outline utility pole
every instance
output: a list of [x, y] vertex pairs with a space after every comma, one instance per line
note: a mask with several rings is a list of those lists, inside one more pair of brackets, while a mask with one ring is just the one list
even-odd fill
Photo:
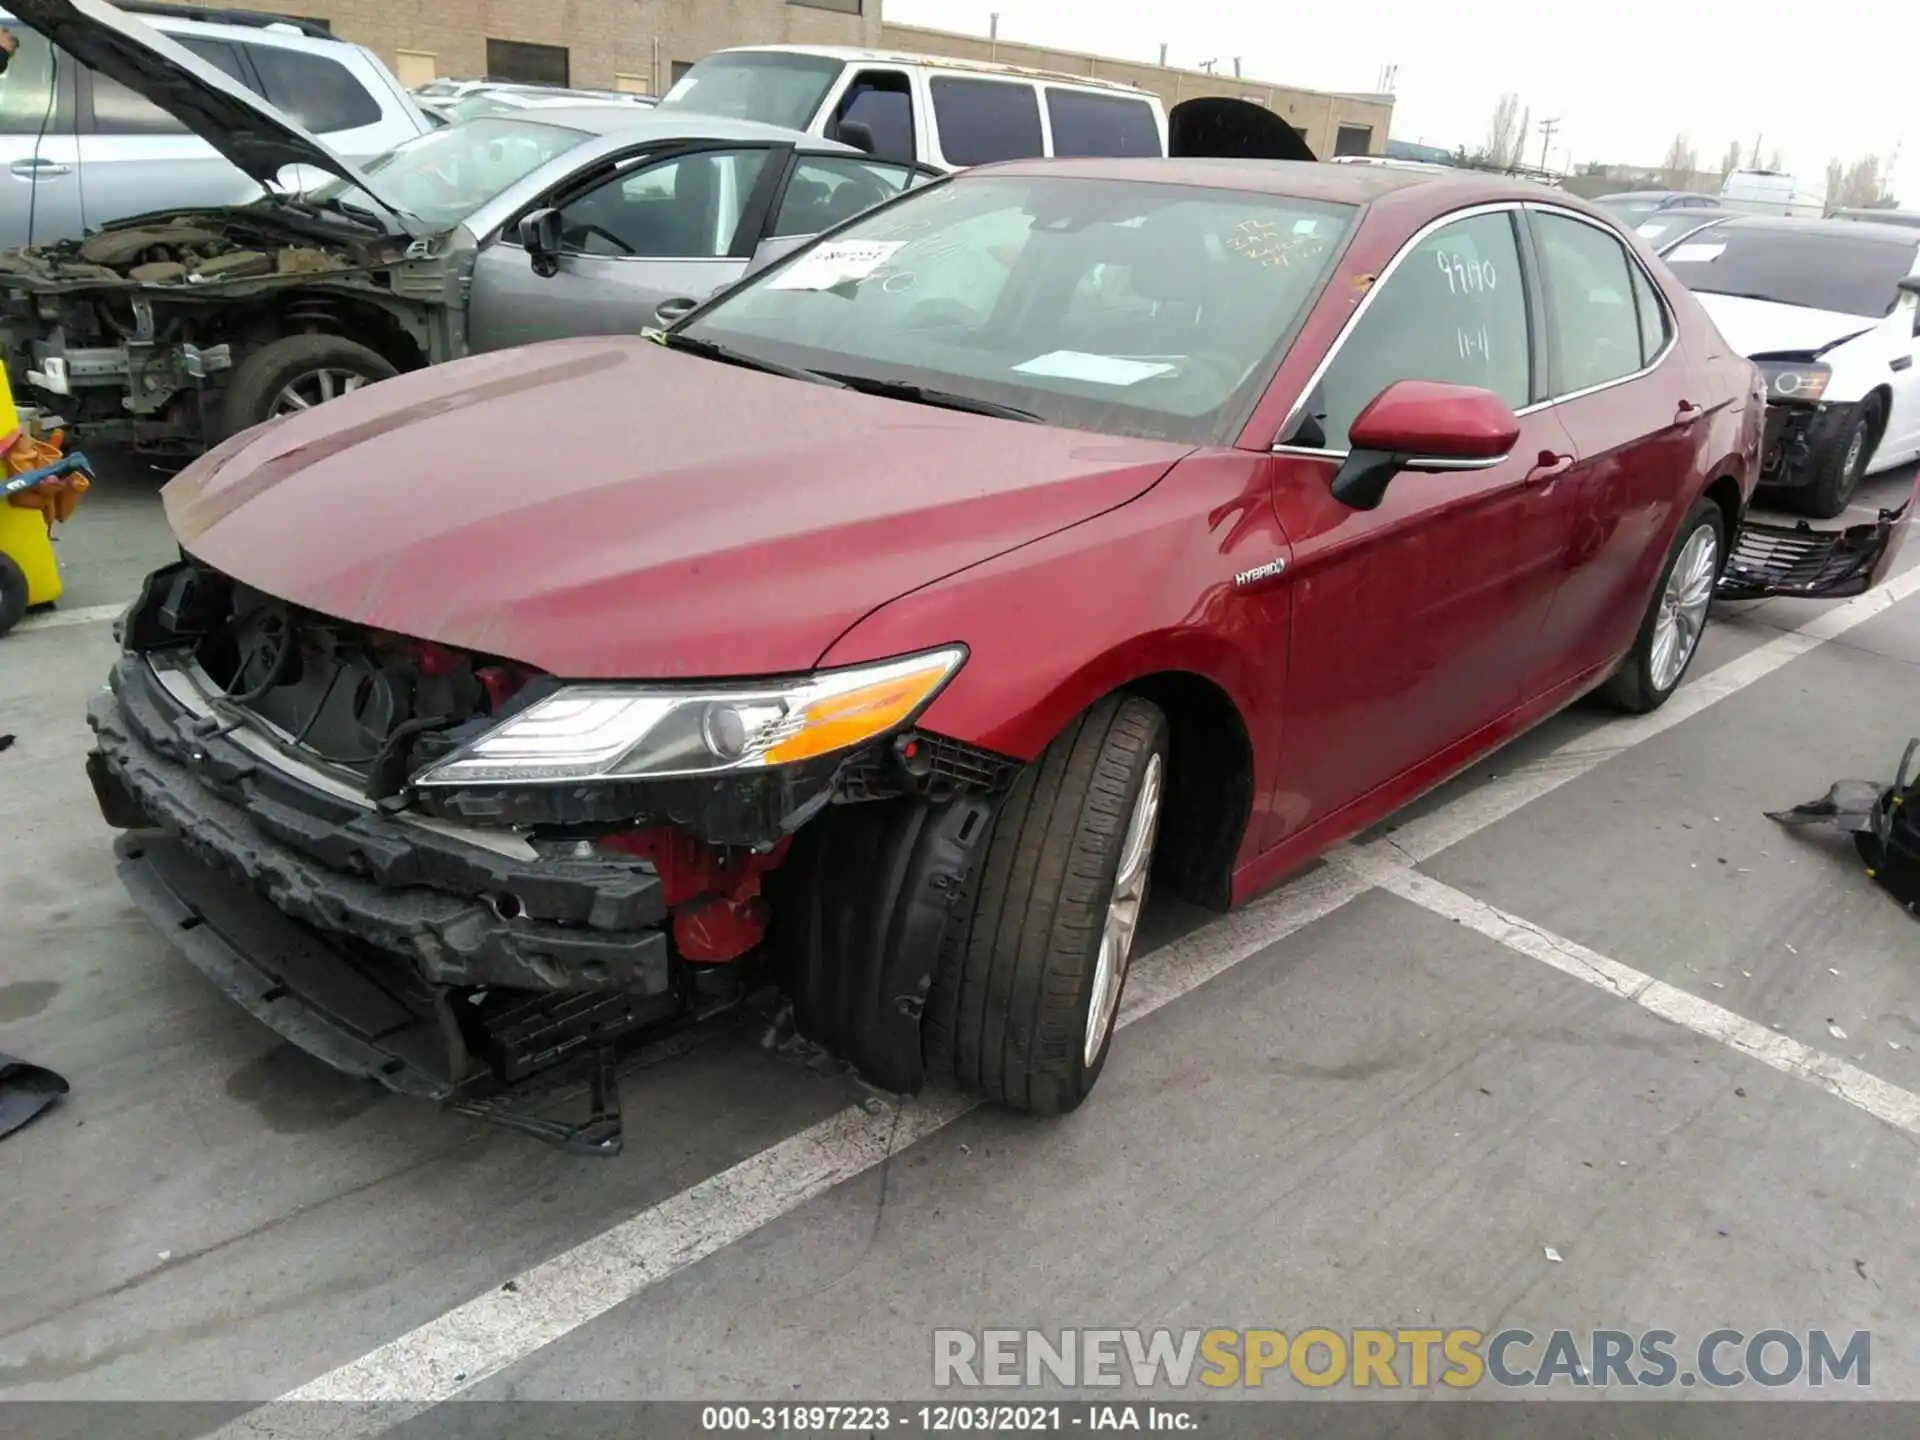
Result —
[[1233, 62], [1234, 74], [1236, 78], [1241, 78], [1242, 74], [1242, 57], [1238, 56], [1233, 56]]
[[1169, 44], [1166, 42], [1161, 42], [1159, 49], [1159, 66], [1165, 69], [1168, 59]]
[[1542, 136], [1542, 159], [1540, 168], [1544, 171], [1548, 169], [1548, 154], [1552, 139], [1561, 122], [1556, 118], [1543, 119], [1539, 123]]
[[1209, 74], [1213, 74], [1219, 62], [1217, 58], [1199, 62], [1197, 68]]
[[993, 11], [990, 15], [989, 37], [990, 41], [990, 59], [997, 59], [997, 41], [999, 13]]

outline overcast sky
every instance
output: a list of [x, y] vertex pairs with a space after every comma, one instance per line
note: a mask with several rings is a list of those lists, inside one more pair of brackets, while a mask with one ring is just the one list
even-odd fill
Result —
[[1604, 4], [1557, 4], [1552, 0], [1453, 0], [1443, 5], [1402, 0], [1085, 0], [883, 0], [887, 19], [985, 35], [990, 12], [999, 11], [1001, 37], [1151, 61], [1166, 41], [1171, 63], [1190, 66], [1217, 57], [1224, 73], [1239, 54], [1246, 77], [1321, 89], [1372, 90], [1385, 65], [1398, 65], [1393, 138], [1448, 146], [1481, 144], [1500, 92], [1517, 91], [1535, 119], [1527, 159], [1538, 163], [1541, 118], [1559, 118], [1551, 162], [1659, 164], [1678, 130], [1689, 134], [1704, 168], [1716, 169], [1729, 141], [1783, 151], [1786, 166], [1819, 191], [1829, 158], [1877, 152], [1885, 165], [1899, 145], [1892, 186], [1906, 208], [1920, 208], [1920, 115], [1909, 55], [1895, 32], [1912, 27], [1897, 16], [1907, 7], [1861, 0], [1613, 0]]

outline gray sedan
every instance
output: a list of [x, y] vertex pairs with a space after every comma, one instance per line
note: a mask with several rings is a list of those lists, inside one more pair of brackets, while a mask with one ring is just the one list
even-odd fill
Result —
[[[535, 109], [469, 120], [411, 142], [366, 167], [383, 201], [459, 233], [453, 246], [474, 249], [465, 333], [466, 348], [478, 352], [568, 335], [632, 332], [655, 322], [657, 307], [687, 308], [738, 279], [761, 247], [817, 234], [938, 173], [924, 167], [876, 159], [845, 145], [741, 119], [656, 114], [631, 105]], [[338, 180], [308, 198], [371, 204]]]

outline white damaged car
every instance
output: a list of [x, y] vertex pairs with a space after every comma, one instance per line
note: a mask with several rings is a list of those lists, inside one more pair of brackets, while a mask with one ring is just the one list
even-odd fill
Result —
[[1847, 508], [1863, 476], [1900, 466], [1920, 453], [1920, 230], [1845, 221], [1740, 216], [1699, 228], [1660, 249], [1669, 268], [1696, 295], [1732, 349], [1758, 363], [1768, 384], [1768, 430], [1762, 482], [1782, 503], [1816, 518], [1835, 518]]

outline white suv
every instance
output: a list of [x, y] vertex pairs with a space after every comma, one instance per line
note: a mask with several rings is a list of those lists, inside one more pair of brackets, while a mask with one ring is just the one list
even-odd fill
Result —
[[[76, 59], [62, 39], [105, 8], [95, 0], [0, 0], [0, 26], [12, 30], [19, 46], [0, 78], [0, 164], [7, 170], [0, 212], [0, 248], [74, 238], [109, 221], [159, 210], [239, 204], [260, 193], [258, 186], [175, 119], [121, 84]], [[355, 162], [373, 157], [430, 128], [418, 105], [377, 57], [361, 46], [336, 39], [318, 24], [252, 12], [215, 10], [128, 0], [114, 8], [132, 14], [326, 140], [334, 151]]]
[[1294, 129], [1274, 112], [1248, 102], [1211, 96], [1187, 101], [1168, 112], [1155, 94], [1116, 82], [995, 63], [846, 47], [769, 45], [717, 50], [694, 64], [659, 101], [661, 110], [682, 109], [757, 121], [853, 144], [883, 159], [953, 169], [1020, 158], [1225, 155], [1311, 161], [1314, 156]]

